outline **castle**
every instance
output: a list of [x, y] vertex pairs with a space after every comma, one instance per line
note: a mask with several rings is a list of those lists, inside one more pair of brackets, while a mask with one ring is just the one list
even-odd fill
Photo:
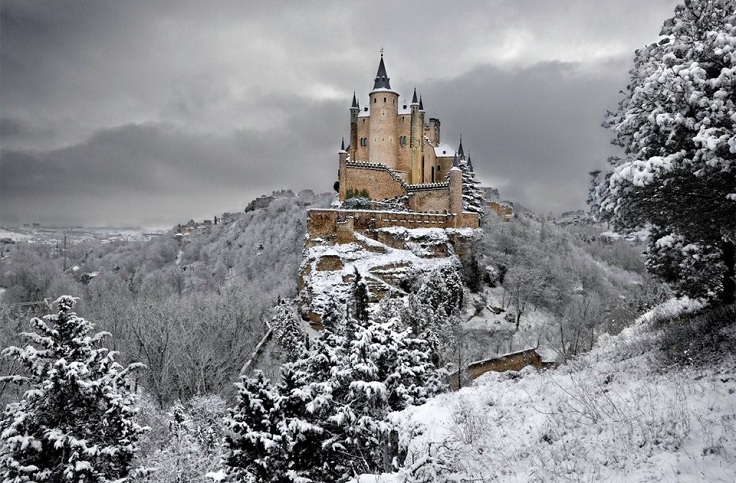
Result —
[[[459, 163], [466, 163], [461, 141], [457, 151], [448, 145], [441, 142], [439, 119], [431, 118], [425, 123], [425, 113], [422, 99], [417, 97], [415, 88], [411, 102], [401, 102], [398, 93], [391, 88], [382, 53], [373, 87], [369, 95], [368, 105], [361, 107], [354, 93], [350, 113], [350, 138], [348, 147], [343, 146], [339, 153], [338, 188], [340, 202], [358, 193], [377, 201], [392, 199], [403, 199], [409, 213], [439, 215], [444, 217], [443, 227], [479, 227], [479, 214], [463, 212], [463, 176]], [[439, 223], [433, 218], [432, 226]]]

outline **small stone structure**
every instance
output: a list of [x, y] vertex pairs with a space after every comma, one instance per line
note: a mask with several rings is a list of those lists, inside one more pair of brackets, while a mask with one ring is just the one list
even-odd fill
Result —
[[541, 357], [534, 348], [530, 348], [524, 350], [472, 363], [468, 365], [467, 370], [472, 380], [487, 372], [492, 371], [497, 372], [518, 371], [529, 365], [533, 366], [539, 369], [543, 367], [543, 362]]

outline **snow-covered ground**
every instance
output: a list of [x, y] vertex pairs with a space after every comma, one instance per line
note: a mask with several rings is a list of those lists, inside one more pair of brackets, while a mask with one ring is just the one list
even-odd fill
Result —
[[8, 230], [0, 227], [0, 239], [9, 239], [15, 242], [27, 241], [31, 239], [32, 235], [15, 231]]
[[391, 415], [399, 430], [400, 442], [407, 451], [404, 470], [390, 475], [360, 477], [359, 482], [440, 481], [610, 481], [642, 482], [657, 481], [736, 481], [736, 362], [733, 355], [726, 355], [716, 367], [667, 367], [658, 353], [661, 331], [655, 329], [653, 320], [660, 316], [694, 309], [698, 305], [690, 301], [672, 300], [640, 318], [634, 326], [613, 337], [604, 336], [591, 352], [560, 368], [541, 372], [528, 368], [520, 373], [487, 373], [477, 380], [474, 386], [437, 397], [426, 404]]

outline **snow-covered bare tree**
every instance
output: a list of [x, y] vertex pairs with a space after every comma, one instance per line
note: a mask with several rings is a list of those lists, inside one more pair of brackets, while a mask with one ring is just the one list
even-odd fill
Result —
[[115, 353], [99, 346], [100, 341], [110, 334], [103, 332], [90, 334], [93, 324], [79, 317], [72, 311], [76, 299], [64, 295], [55, 302], [59, 313], [30, 321], [37, 331], [23, 334], [31, 343], [23, 348], [9, 346], [2, 354], [20, 361], [27, 370], [25, 376], [11, 376], [13, 380], [29, 387], [21, 401], [7, 405], [0, 424], [0, 478], [5, 482], [123, 482], [130, 472], [132, 460], [137, 450], [137, 440], [144, 431], [133, 419], [136, 412], [133, 395], [126, 389], [126, 375], [135, 365], [124, 368], [115, 361]]
[[609, 113], [603, 124], [615, 133], [613, 143], [625, 149], [625, 157], [612, 160], [613, 170], [603, 191], [602, 212], [618, 229], [631, 230], [643, 227], [651, 228], [647, 257], [648, 268], [671, 284], [676, 291], [693, 296], [715, 298], [731, 304], [735, 297], [734, 268], [736, 229], [736, 109], [736, 2], [725, 0], [689, 0], [676, 8], [674, 17], [664, 23], [660, 41], [636, 51], [630, 82], [616, 112]]

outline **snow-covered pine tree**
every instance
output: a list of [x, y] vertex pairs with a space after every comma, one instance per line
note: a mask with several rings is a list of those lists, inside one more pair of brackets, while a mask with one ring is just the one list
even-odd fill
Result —
[[94, 324], [76, 316], [73, 310], [75, 298], [63, 295], [55, 301], [59, 313], [30, 321], [37, 331], [23, 334], [30, 342], [25, 348], [9, 347], [3, 351], [3, 356], [15, 358], [27, 369], [26, 376], [12, 376], [13, 381], [30, 385], [22, 400], [8, 405], [0, 422], [0, 476], [4, 482], [123, 482], [130, 473], [132, 460], [137, 450], [137, 439], [146, 430], [134, 422], [134, 396], [126, 388], [126, 374], [137, 365], [124, 368], [114, 360], [115, 353], [99, 346], [100, 341], [109, 334], [105, 332], [90, 334]]
[[369, 299], [367, 286], [357, 268], [355, 268], [351, 291], [352, 310], [350, 314], [355, 320], [363, 324], [367, 323], [369, 318], [368, 309]]
[[294, 361], [300, 357], [305, 348], [306, 335], [302, 329], [301, 324], [294, 308], [291, 304], [284, 300], [279, 299], [278, 303], [274, 309], [271, 321], [271, 325], [279, 345], [283, 348], [286, 353], [288, 361]]
[[[674, 17], [664, 23], [660, 41], [636, 51], [630, 82], [616, 112], [608, 114], [604, 125], [616, 133], [613, 142], [624, 149], [625, 157], [613, 160], [613, 173], [607, 178], [601, 208], [604, 215], [620, 230], [633, 230], [644, 227], [652, 227], [647, 254], [647, 268], [661, 276], [680, 293], [697, 297], [705, 294], [731, 304], [736, 297], [734, 262], [736, 255], [736, 131], [733, 119], [736, 114], [736, 2], [721, 0], [689, 0], [676, 8]], [[700, 273], [697, 268], [705, 258], [710, 268]]]
[[282, 416], [278, 403], [278, 395], [261, 371], [256, 371], [254, 378], [243, 376], [238, 384], [237, 405], [233, 408], [227, 422], [232, 434], [225, 438], [224, 473], [227, 481], [240, 483], [271, 482], [290, 481], [286, 476], [288, 460], [288, 455], [286, 443], [280, 433], [278, 426]]
[[479, 187], [480, 183], [476, 178], [470, 159], [466, 160], [468, 161], [463, 160], [458, 164], [462, 172], [462, 188], [463, 210], [467, 212], [476, 213], [482, 216], [484, 212], [486, 201]]
[[324, 330], [325, 330], [337, 335], [344, 335], [346, 330], [346, 315], [343, 307], [338, 304], [334, 297], [330, 297], [324, 307], [321, 320]]

